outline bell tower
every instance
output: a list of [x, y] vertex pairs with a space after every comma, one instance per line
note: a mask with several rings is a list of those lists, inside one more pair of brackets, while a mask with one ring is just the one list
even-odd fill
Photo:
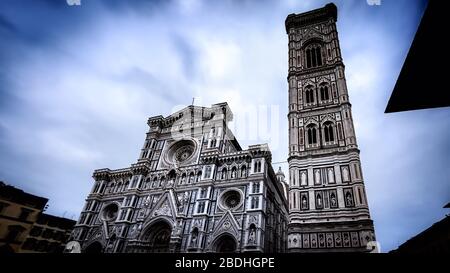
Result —
[[345, 67], [343, 63], [336, 26], [337, 18], [337, 7], [331, 3], [321, 8], [300, 14], [290, 14], [286, 19], [285, 24], [288, 37], [289, 57], [288, 83], [289, 87], [289, 110], [288, 114], [289, 128], [289, 212], [288, 249], [292, 252], [322, 252], [367, 251], [367, 244], [375, 239], [373, 223], [370, 217], [360, 160], [345, 77]]

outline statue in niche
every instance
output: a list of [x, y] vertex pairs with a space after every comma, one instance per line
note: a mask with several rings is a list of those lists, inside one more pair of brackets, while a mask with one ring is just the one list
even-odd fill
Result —
[[139, 234], [141, 230], [142, 226], [140, 223], [139, 225], [137, 224], [133, 226], [130, 233], [130, 237], [133, 238], [137, 238], [137, 237]]
[[332, 194], [330, 200], [331, 198], [331, 205], [332, 207], [336, 207], [337, 206], [337, 202], [336, 198], [334, 194]]
[[320, 195], [317, 195], [317, 203], [318, 207], [321, 207], [322, 205], [322, 199]]
[[302, 201], [302, 208], [306, 209], [307, 207], [307, 200], [305, 196], [303, 196]]
[[351, 195], [350, 192], [347, 192], [346, 196], [346, 200], [347, 206], [352, 206], [353, 204], [353, 200]]
[[145, 199], [144, 202], [144, 207], [149, 207], [150, 203], [150, 200], [151, 198], [149, 194]]
[[188, 198], [188, 192], [184, 192], [182, 195], [178, 196], [179, 205], [178, 208], [178, 212], [182, 213], [184, 210], [186, 202], [187, 204]]
[[302, 172], [301, 175], [301, 185], [307, 185], [307, 180], [306, 182], [307, 178], [306, 180], [307, 177], [306, 176], [306, 172]]
[[194, 228], [194, 230], [192, 232], [191, 239], [191, 243], [190, 243], [192, 247], [196, 247], [197, 246], [198, 234], [198, 228]]
[[169, 179], [167, 183], [166, 188], [169, 188], [173, 186], [174, 182], [174, 180], [173, 179]]
[[248, 244], [254, 244], [256, 239], [256, 229], [254, 225], [253, 224], [250, 226], [248, 240]]

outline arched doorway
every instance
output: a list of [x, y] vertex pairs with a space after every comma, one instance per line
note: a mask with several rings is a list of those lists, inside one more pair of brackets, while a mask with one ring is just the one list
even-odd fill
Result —
[[158, 221], [149, 227], [146, 232], [143, 238], [143, 241], [148, 243], [148, 247], [147, 252], [169, 252], [170, 240], [172, 229], [170, 225], [165, 221]]
[[230, 235], [228, 234], [224, 234], [217, 239], [214, 245], [214, 252], [221, 253], [229, 253], [236, 252], [237, 246], [236, 240]]
[[101, 253], [103, 248], [102, 244], [99, 242], [97, 241], [92, 243], [85, 249], [84, 253]]

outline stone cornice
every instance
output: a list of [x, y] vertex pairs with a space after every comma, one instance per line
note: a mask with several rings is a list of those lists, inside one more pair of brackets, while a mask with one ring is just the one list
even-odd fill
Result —
[[307, 12], [300, 14], [291, 14], [286, 17], [285, 24], [286, 32], [288, 35], [291, 28], [298, 28], [303, 27], [307, 25], [314, 24], [314, 23], [326, 21], [328, 19], [332, 19], [337, 22], [337, 8], [334, 3], [330, 3], [324, 6], [324, 7]]

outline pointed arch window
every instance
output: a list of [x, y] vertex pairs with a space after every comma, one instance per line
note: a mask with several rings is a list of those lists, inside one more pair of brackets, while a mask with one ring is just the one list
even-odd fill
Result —
[[342, 125], [341, 123], [338, 123], [338, 134], [339, 140], [343, 140], [343, 136]]
[[259, 208], [259, 198], [258, 196], [254, 196], [253, 198], [252, 196], [251, 203], [251, 209], [255, 209]]
[[261, 170], [261, 160], [256, 160], [254, 163], [254, 173], [257, 173], [261, 172], [262, 168]]
[[253, 186], [252, 189], [253, 189], [252, 193], [259, 193], [260, 191], [260, 183], [258, 182], [253, 182]]
[[162, 177], [160, 181], [160, 186], [159, 184], [160, 187], [164, 187], [166, 182], [165, 179], [165, 177]]
[[186, 183], [186, 174], [183, 173], [180, 180], [179, 184], [181, 185]]
[[305, 89], [305, 100], [306, 104], [309, 104], [314, 103], [314, 88], [311, 86], [307, 86]]
[[325, 102], [330, 100], [330, 94], [328, 84], [322, 84], [319, 89], [320, 93], [320, 97], [321, 101]]
[[222, 180], [226, 179], [227, 171], [228, 170], [224, 167], [221, 172], [221, 178]]
[[212, 171], [212, 167], [210, 166], [206, 166], [205, 169], [205, 179], [210, 179], [211, 177]]
[[315, 67], [322, 66], [322, 59], [321, 46], [318, 44], [312, 44], [308, 46], [305, 51], [306, 55], [306, 68], [311, 68]]
[[311, 124], [307, 126], [307, 136], [308, 144], [311, 145], [317, 144], [317, 126], [313, 124]]
[[331, 143], [335, 141], [334, 128], [334, 126], [332, 122], [328, 121], [326, 122], [325, 122], [323, 126], [324, 134], [324, 139], [325, 143]]

